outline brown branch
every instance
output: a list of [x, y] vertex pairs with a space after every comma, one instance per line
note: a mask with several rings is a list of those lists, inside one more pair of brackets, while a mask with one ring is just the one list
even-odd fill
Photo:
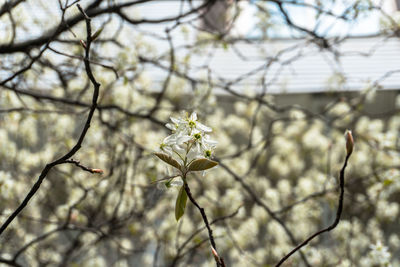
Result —
[[[155, 24], [174, 21], [178, 20], [197, 12], [201, 9], [209, 6], [213, 4], [216, 0], [209, 0], [197, 7], [177, 16], [166, 17], [159, 19], [144, 19], [134, 20], [122, 13], [121, 9], [144, 3], [151, 1], [149, 0], [142, 0], [130, 1], [113, 5], [103, 8], [98, 8], [102, 1], [100, 0], [96, 0], [89, 5], [86, 9], [85, 12], [88, 16], [93, 17], [105, 14], [115, 13], [123, 19], [132, 24]], [[63, 22], [62, 22], [57, 26], [41, 36], [37, 38], [13, 44], [0, 45], [0, 54], [3, 54], [19, 52], [26, 52], [37, 46], [41, 46], [67, 30], [85, 19], [85, 15], [79, 14]]]
[[[91, 60], [90, 59], [90, 63], [93, 64], [98, 65], [106, 69], [112, 70], [116, 77], [117, 80], [119, 77], [119, 75], [116, 69], [112, 66], [107, 65], [102, 63]], [[59, 51], [51, 47], [48, 48], [48, 49], [57, 54], [65, 56], [70, 58], [82, 60], [82, 57], [73, 55]]]
[[[20, 89], [11, 86], [3, 85], [2, 88], [15, 92], [16, 94], [20, 94], [32, 97], [33, 98], [41, 100], [48, 100], [52, 102], [61, 103], [68, 105], [72, 105], [82, 107], [86, 107], [90, 108], [91, 104], [79, 101], [80, 100], [72, 100], [68, 98], [58, 97], [49, 95], [42, 93], [36, 92], [32, 90]], [[115, 110], [124, 114], [131, 117], [135, 117], [143, 119], [148, 119], [154, 123], [164, 127], [165, 123], [150, 115], [146, 115], [135, 112], [130, 111], [119, 106], [114, 104], [108, 104], [106, 105], [97, 105], [96, 108], [101, 111], [102, 110]]]
[[31, 68], [36, 61], [40, 58], [47, 49], [48, 48], [51, 41], [51, 39], [49, 39], [49, 40], [46, 44], [35, 57], [33, 57], [27, 65], [14, 73], [14, 74], [7, 78], [1, 81], [0, 82], [0, 86], [4, 85], [8, 82], [12, 80], [16, 77], [23, 73]]
[[[297, 245], [297, 241], [295, 238], [293, 234], [282, 219], [279, 217], [259, 198], [257, 196], [253, 191], [249, 185], [243, 181], [243, 179], [235, 173], [227, 166], [220, 161], [218, 159], [219, 165], [220, 166], [228, 172], [235, 180], [241, 184], [241, 185], [246, 191], [253, 199], [256, 204], [260, 206], [267, 212], [269, 216], [277, 222], [282, 227], [286, 234], [289, 238], [293, 245]], [[305, 255], [302, 251], [300, 251], [300, 255], [302, 259], [306, 266], [311, 266], [308, 261]]]
[[66, 160], [65, 163], [70, 163], [75, 165], [85, 171], [89, 172], [93, 174], [102, 174], [103, 172], [103, 170], [94, 168], [90, 168], [85, 166], [81, 164], [80, 163], [80, 162], [73, 159], [69, 159], [71, 160]]
[[[288, 13], [283, 7], [284, 2], [277, 1], [273, 1], [278, 7], [281, 13], [287, 24], [293, 28], [305, 33], [313, 37], [315, 43], [322, 48], [326, 48], [326, 49], [330, 47], [328, 41], [323, 37], [318, 35], [315, 31], [309, 30], [308, 29], [298, 25], [292, 21]], [[256, 6], [261, 10], [265, 12], [269, 12], [267, 10], [260, 5]]]
[[331, 189], [324, 189], [324, 190], [317, 192], [311, 194], [305, 197], [290, 204], [278, 210], [274, 211], [274, 213], [279, 214], [285, 213], [287, 212], [296, 206], [300, 204], [304, 203], [309, 200], [324, 196], [325, 195], [335, 190]]
[[[176, 265], [178, 261], [186, 252], [182, 253], [181, 254], [182, 251], [189, 243], [194, 237], [208, 227], [204, 226], [200, 228], [199, 228], [190, 235], [177, 249], [177, 254], [174, 258], [173, 262], [168, 266], [172, 267]], [[232, 218], [237, 215], [240, 209], [243, 205], [241, 205], [232, 213], [228, 215], [223, 216], [215, 219], [208, 224], [211, 225], [212, 225], [220, 221], [224, 221], [227, 219]]]
[[276, 267], [280, 266], [292, 255], [297, 251], [310, 242], [311, 240], [325, 232], [327, 232], [333, 230], [338, 224], [340, 220], [341, 215], [343, 208], [344, 192], [345, 186], [344, 188], [345, 183], [344, 179], [345, 169], [347, 165], [349, 157], [350, 157], [351, 153], [347, 153], [344, 164], [340, 172], [340, 194], [338, 202], [338, 207], [336, 217], [333, 223], [329, 226], [315, 233], [308, 238], [300, 244], [297, 246], [280, 260], [276, 266]]
[[12, 12], [10, 11], [21, 3], [25, 1], [26, 0], [16, 0], [14, 1], [7, 1], [1, 6], [0, 11], [0, 17], [4, 14], [8, 12]]
[[129, 23], [134, 25], [146, 23], [151, 24], [155, 24], [168, 22], [173, 21], [178, 21], [181, 19], [198, 12], [203, 9], [207, 10], [212, 7], [216, 1], [217, 0], [206, 0], [205, 2], [200, 5], [187, 11], [187, 12], [180, 14], [176, 16], [169, 17], [158, 19], [138, 19], [140, 20], [130, 18], [125, 14], [121, 11], [121, 8], [116, 9], [110, 12], [117, 13], [120, 17]]
[[170, 83], [173, 72], [176, 66], [175, 65], [175, 53], [169, 28], [168, 30], [167, 28], [166, 33], [170, 51], [170, 66], [167, 77], [165, 80], [161, 91], [156, 98], [156, 102], [153, 107], [148, 113], [150, 116], [156, 112], [159, 107], [162, 100], [167, 90]]
[[0, 263], [3, 263], [9, 265], [9, 266], [22, 267], [22, 265], [20, 265], [12, 260], [8, 260], [3, 258], [0, 258]]
[[[197, 208], [200, 212], [205, 225], [208, 231], [209, 239], [212, 247], [216, 252], [217, 250], [215, 242], [213, 235], [212, 230], [208, 221], [208, 219], [204, 210], [197, 202], [192, 195], [186, 179], [183, 179], [184, 183], [184, 187], [187, 194], [190, 200]], [[217, 267], [225, 267], [224, 261], [223, 260], [220, 256], [218, 260], [215, 256], [215, 262], [216, 260]]]
[[89, 57], [90, 53], [91, 37], [91, 30], [90, 19], [78, 5], [79, 10], [84, 14], [86, 23], [87, 33], [86, 50], [84, 61], [87, 75], [92, 83], [94, 87], [92, 102], [88, 116], [84, 127], [77, 142], [72, 149], [63, 156], [56, 160], [50, 163], [48, 163], [42, 171], [37, 180], [26, 196], [22, 202], [17, 208], [0, 227], [0, 235], [5, 231], [10, 224], [22, 211], [27, 205], [30, 200], [36, 193], [39, 189], [43, 181], [46, 177], [50, 170], [57, 165], [65, 163], [70, 158], [79, 150], [90, 126], [91, 121], [94, 113], [97, 107], [97, 100], [99, 95], [99, 91], [100, 85], [96, 80], [92, 72], [90, 65]]

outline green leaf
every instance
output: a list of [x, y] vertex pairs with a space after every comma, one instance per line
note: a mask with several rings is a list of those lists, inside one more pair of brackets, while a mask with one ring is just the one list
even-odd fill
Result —
[[187, 194], [183, 185], [180, 189], [179, 192], [176, 202], [175, 211], [175, 217], [178, 222], [179, 220], [183, 215], [184, 214], [187, 201]]
[[202, 159], [198, 159], [194, 160], [190, 165], [189, 164], [188, 171], [201, 171], [209, 169], [214, 167], [219, 164], [218, 163], [218, 162], [204, 158], [200, 158]]
[[171, 184], [172, 180], [168, 181], [164, 183], [167, 188], [170, 188], [171, 186]]
[[178, 169], [179, 170], [181, 170], [181, 165], [174, 159], [170, 156], [166, 154], [162, 153], [157, 153], [159, 152], [155, 153], [154, 153], [157, 157], [170, 165]]

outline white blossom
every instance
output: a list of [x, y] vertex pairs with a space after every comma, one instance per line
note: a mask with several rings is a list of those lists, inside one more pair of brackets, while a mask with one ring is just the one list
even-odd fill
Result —
[[378, 264], [379, 266], [383, 266], [387, 267], [391, 266], [390, 262], [391, 258], [391, 253], [389, 252], [387, 247], [383, 245], [381, 241], [376, 241], [378, 242], [374, 245], [370, 245], [370, 247], [371, 251], [370, 251], [369, 255], [371, 259], [373, 264]]
[[163, 141], [160, 146], [161, 151], [165, 152], [174, 158], [179, 162], [184, 165], [196, 158], [210, 158], [217, 144], [217, 141], [212, 140], [208, 133], [212, 132], [212, 129], [198, 121], [196, 112], [193, 112], [190, 116], [186, 115], [178, 118], [170, 117], [171, 122], [166, 124], [166, 127], [172, 131], [172, 134], [166, 137]]

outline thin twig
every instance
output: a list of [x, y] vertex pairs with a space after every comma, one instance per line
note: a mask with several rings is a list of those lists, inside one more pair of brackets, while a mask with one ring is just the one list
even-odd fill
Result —
[[96, 80], [91, 70], [89, 58], [90, 54], [91, 36], [91, 30], [90, 19], [84, 12], [82, 8], [78, 5], [79, 10], [84, 14], [86, 23], [87, 33], [86, 51], [84, 61], [87, 75], [92, 83], [94, 87], [92, 102], [88, 116], [84, 127], [82, 131], [78, 140], [72, 149], [63, 156], [56, 160], [50, 163], [48, 163], [42, 171], [37, 180], [28, 193], [22, 202], [17, 208], [0, 227], [0, 235], [5, 231], [10, 224], [22, 211], [27, 205], [30, 200], [36, 193], [39, 189], [42, 183], [51, 169], [56, 166], [65, 163], [69, 159], [80, 149], [84, 139], [90, 126], [91, 121], [95, 111], [97, 107], [97, 100], [99, 95], [99, 91], [100, 85]]
[[344, 188], [345, 183], [344, 179], [345, 169], [347, 165], [348, 161], [349, 158], [351, 154], [347, 154], [345, 160], [344, 164], [340, 172], [340, 194], [338, 202], [338, 207], [336, 217], [333, 223], [329, 226], [315, 233], [308, 238], [300, 244], [297, 246], [280, 260], [276, 266], [276, 267], [280, 266], [292, 255], [297, 251], [299, 250], [309, 242], [316, 237], [321, 234], [332, 230], [337, 226], [340, 220], [341, 214], [343, 209], [344, 191], [345, 186]]
[[[194, 198], [186, 181], [186, 179], [182, 179], [184, 180], [184, 187], [187, 194], [190, 200], [197, 208], [200, 212], [203, 220], [208, 231], [209, 239], [212, 247], [216, 252], [217, 250], [216, 246], [211, 227], [210, 226], [208, 219], [204, 210], [197, 202]], [[219, 259], [215, 258], [217, 266], [218, 267], [225, 267], [224, 261], [223, 260], [220, 256]]]
[[73, 159], [69, 159], [71, 160], [66, 160], [65, 163], [70, 163], [75, 165], [85, 171], [89, 172], [93, 174], [102, 174], [103, 172], [103, 170], [94, 168], [87, 167], [83, 165], [78, 161]]

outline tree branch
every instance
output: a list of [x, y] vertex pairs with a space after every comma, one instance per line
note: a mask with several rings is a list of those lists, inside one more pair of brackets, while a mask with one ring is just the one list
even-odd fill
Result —
[[94, 87], [92, 102], [88, 116], [84, 127], [77, 142], [73, 148], [62, 157], [50, 163], [48, 163], [42, 171], [37, 180], [22, 202], [12, 214], [8, 218], [3, 224], [0, 228], [0, 235], [5, 231], [10, 224], [22, 211], [27, 205], [30, 200], [36, 193], [39, 189], [43, 181], [46, 177], [49, 172], [54, 166], [65, 163], [70, 158], [79, 150], [90, 126], [91, 121], [94, 113], [97, 107], [97, 101], [99, 93], [100, 84], [96, 80], [92, 72], [89, 59], [90, 53], [90, 46], [92, 41], [91, 36], [91, 30], [90, 19], [84, 12], [80, 6], [78, 5], [79, 10], [82, 12], [85, 17], [87, 32], [87, 37], [85, 55], [84, 61], [87, 75], [91, 81]]
[[351, 153], [349, 155], [349, 152], [346, 156], [344, 164], [340, 172], [340, 194], [338, 202], [338, 207], [336, 217], [333, 223], [329, 226], [315, 233], [308, 238], [300, 244], [297, 246], [280, 260], [276, 266], [276, 267], [280, 266], [292, 255], [297, 251], [299, 250], [309, 242], [316, 237], [321, 234], [332, 230], [337, 226], [340, 220], [341, 214], [343, 209], [344, 191], [345, 186], [344, 188], [345, 183], [344, 179], [345, 169], [347, 165], [349, 157], [350, 157]]
[[[208, 219], [204, 210], [197, 202], [194, 198], [186, 181], [186, 179], [182, 179], [184, 180], [184, 187], [187, 194], [190, 200], [197, 208], [200, 212], [203, 220], [208, 231], [209, 239], [212, 247], [216, 252], [217, 250], [215, 242], [213, 235], [212, 230], [208, 221]], [[223, 257], [215, 257], [217, 267], [225, 267], [225, 264], [222, 258]]]

